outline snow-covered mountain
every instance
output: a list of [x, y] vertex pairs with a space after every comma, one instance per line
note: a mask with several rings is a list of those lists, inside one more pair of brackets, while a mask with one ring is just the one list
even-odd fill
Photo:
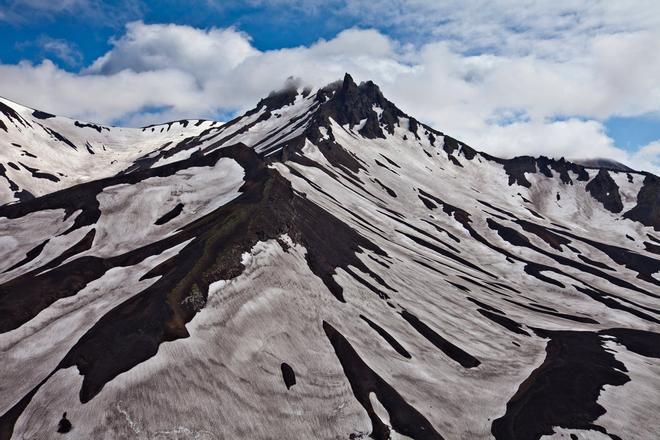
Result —
[[90, 439], [358, 438], [471, 439], [609, 438], [652, 439], [660, 432], [660, 256], [660, 179], [653, 174], [583, 166], [563, 160], [523, 157], [506, 160], [481, 153], [401, 112], [371, 81], [358, 85], [349, 77], [319, 90], [288, 88], [262, 99], [254, 109], [225, 124], [208, 121], [182, 121], [139, 129], [103, 127], [45, 114], [4, 100], [0, 102], [0, 303], [0, 439], [53, 438]]
[[187, 120], [136, 129], [110, 127], [68, 119], [25, 107], [0, 97], [0, 177], [0, 204], [20, 200], [26, 200], [83, 182], [110, 176], [130, 170], [130, 166], [157, 154], [166, 152], [200, 135], [204, 130], [221, 125], [218, 121]]

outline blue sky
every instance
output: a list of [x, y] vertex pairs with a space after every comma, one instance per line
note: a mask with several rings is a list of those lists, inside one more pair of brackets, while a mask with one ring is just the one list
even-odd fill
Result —
[[486, 151], [505, 156], [525, 154], [573, 157], [609, 157], [656, 172], [660, 163], [660, 63], [653, 54], [660, 53], [660, 8], [657, 2], [642, 0], [621, 2], [562, 0], [551, 2], [500, 0], [471, 2], [424, 0], [281, 0], [215, 1], [69, 0], [0, 0], [0, 95], [51, 112], [107, 123], [137, 125], [184, 117], [211, 117], [223, 119], [253, 106], [261, 96], [280, 86], [289, 75], [319, 87], [349, 71], [359, 80], [373, 79], [387, 96], [411, 114]]
[[613, 117], [605, 120], [605, 125], [608, 135], [613, 138], [616, 144], [625, 149], [630, 151], [634, 151], [643, 146], [660, 139], [660, 120], [657, 116], [647, 115], [648, 116], [630, 117]]
[[[277, 6], [244, 2], [227, 2], [222, 5], [215, 6], [206, 2], [198, 2], [191, 8], [188, 2], [167, 0], [159, 2], [140, 3], [124, 11], [117, 21], [107, 20], [105, 16], [77, 16], [74, 11], [64, 10], [60, 12], [34, 13], [34, 9], [24, 6], [25, 18], [5, 22], [0, 28], [0, 38], [7, 43], [0, 48], [0, 60], [6, 63], [16, 63], [23, 59], [38, 61], [46, 55], [62, 68], [71, 69], [77, 67], [51, 53], [46, 53], [38, 42], [39, 36], [68, 41], [81, 55], [81, 63], [93, 61], [111, 48], [110, 39], [120, 33], [127, 21], [140, 20], [146, 23], [173, 23], [201, 28], [233, 26], [249, 34], [255, 47], [261, 50], [265, 50], [311, 44], [321, 38], [331, 39], [340, 31], [355, 25], [355, 20], [344, 18], [329, 19], [327, 11], [300, 15], [297, 8], [288, 9]], [[3, 0], [0, 7], [12, 8], [11, 4], [20, 4], [9, 0]], [[115, 9], [109, 9], [107, 13], [113, 13]], [[296, 26], [290, 25], [295, 20]]]

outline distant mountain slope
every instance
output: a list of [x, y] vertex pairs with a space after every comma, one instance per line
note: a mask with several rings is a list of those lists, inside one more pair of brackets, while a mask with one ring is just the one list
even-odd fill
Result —
[[187, 120], [142, 128], [125, 128], [109, 127], [68, 119], [25, 107], [0, 97], [0, 203], [28, 199], [61, 189], [82, 182], [105, 177], [121, 172], [140, 158], [159, 151], [165, 151], [197, 135], [204, 130], [221, 124], [213, 121]]
[[[54, 437], [63, 412], [73, 428], [61, 438], [99, 439], [342, 438], [486, 439], [597, 438], [651, 439], [659, 431], [660, 343], [660, 192], [658, 176], [647, 173], [589, 168], [563, 160], [523, 157], [505, 160], [481, 153], [401, 112], [371, 81], [357, 85], [349, 76], [320, 90], [285, 89], [261, 100], [253, 110], [225, 124], [183, 122], [161, 130], [132, 131], [102, 158], [121, 157], [121, 166], [77, 175], [80, 166], [67, 168], [72, 178], [60, 185], [40, 186], [32, 173], [15, 185], [42, 196], [0, 206], [0, 352], [4, 354], [0, 385], [0, 439]], [[54, 172], [47, 151], [64, 151], [83, 162], [98, 159], [57, 139], [39, 135], [39, 172]], [[96, 153], [103, 141], [93, 135], [126, 136], [121, 128], [89, 132], [64, 119], [58, 132], [76, 145], [87, 139]], [[4, 114], [0, 141], [28, 138], [29, 128]], [[17, 113], [41, 134], [25, 110]]]
[[627, 166], [619, 162], [610, 159], [600, 158], [596, 158], [594, 159], [588, 159], [576, 160], [575, 162], [586, 167], [593, 168], [602, 168], [617, 171], [630, 172], [635, 171]]

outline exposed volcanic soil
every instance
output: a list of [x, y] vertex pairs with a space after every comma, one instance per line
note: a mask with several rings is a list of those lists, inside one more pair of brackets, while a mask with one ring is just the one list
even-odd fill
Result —
[[26, 438], [135, 439], [306, 438], [522, 439], [571, 438], [651, 439], [659, 432], [660, 386], [659, 177], [618, 167], [585, 166], [560, 159], [524, 157], [501, 159], [482, 153], [400, 111], [371, 81], [358, 84], [348, 75], [343, 80], [320, 89], [286, 88], [261, 100], [255, 108], [229, 122], [177, 121], [134, 130], [70, 120], [0, 99], [0, 350], [3, 367], [0, 378], [0, 440]]

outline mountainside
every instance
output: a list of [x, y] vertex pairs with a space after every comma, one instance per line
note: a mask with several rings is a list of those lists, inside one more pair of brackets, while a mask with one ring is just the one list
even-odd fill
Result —
[[29, 199], [80, 183], [129, 171], [131, 165], [196, 137], [204, 130], [221, 124], [213, 121], [193, 120], [178, 121], [139, 129], [108, 127], [64, 118], [22, 106], [0, 98], [0, 178], [0, 204]]
[[481, 153], [401, 112], [371, 81], [357, 85], [348, 74], [344, 80], [317, 90], [290, 87], [262, 99], [254, 109], [227, 123], [182, 121], [138, 129], [102, 127], [50, 115], [0, 100], [0, 348], [3, 366], [0, 383], [0, 439], [49, 438], [94, 439], [349, 438], [480, 439], [601, 438], [652, 439], [660, 432], [660, 276], [660, 179], [653, 174], [583, 166], [566, 161], [524, 156], [506, 160]]

